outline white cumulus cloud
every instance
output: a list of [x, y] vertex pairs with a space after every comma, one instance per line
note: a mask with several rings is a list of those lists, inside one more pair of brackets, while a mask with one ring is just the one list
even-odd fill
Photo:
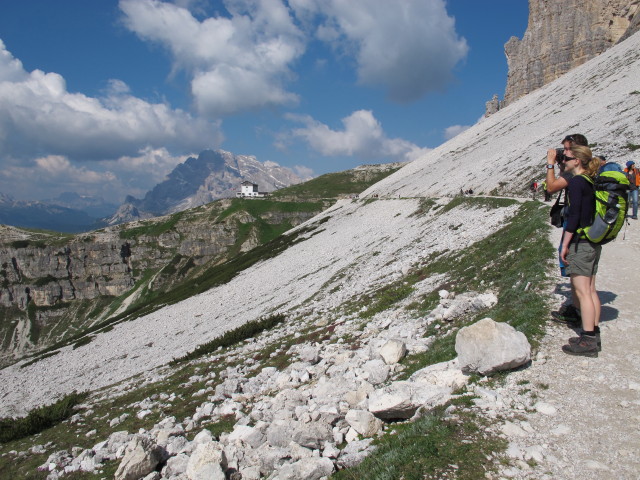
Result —
[[192, 77], [191, 88], [196, 107], [199, 112], [215, 118], [243, 111], [265, 107], [296, 104], [298, 96], [286, 90], [284, 83], [293, 76], [290, 65], [304, 53], [305, 41], [303, 34], [296, 26], [286, 5], [280, 0], [231, 0], [223, 2], [230, 16], [215, 16], [199, 21], [188, 9], [178, 5], [154, 0], [120, 0], [126, 26], [144, 40], [162, 45], [171, 53], [175, 69], [185, 69]]
[[0, 172], [0, 191], [16, 198], [24, 198], [27, 191], [29, 198], [48, 198], [55, 197], [63, 192], [73, 191], [88, 195], [99, 196], [111, 202], [121, 202], [129, 194], [140, 197], [160, 182], [179, 164], [185, 161], [188, 156], [173, 156], [164, 148], [155, 148], [146, 147], [135, 156], [124, 156], [114, 161], [97, 161], [89, 163], [76, 162], [63, 155], [49, 155], [25, 161], [6, 161]]
[[472, 126], [466, 125], [452, 125], [454, 126], [447, 127], [444, 132], [444, 136], [445, 140], [449, 140], [454, 137], [470, 128]]
[[311, 116], [287, 115], [290, 120], [304, 124], [303, 128], [296, 128], [285, 134], [280, 139], [280, 147], [295, 138], [302, 139], [314, 150], [325, 156], [349, 156], [367, 159], [388, 159], [396, 161], [411, 161], [429, 150], [418, 146], [404, 139], [387, 137], [380, 123], [374, 116], [372, 112], [367, 110], [359, 110], [342, 119], [343, 130], [333, 130], [328, 126], [315, 120]]
[[118, 80], [112, 80], [105, 96], [99, 99], [67, 91], [65, 79], [60, 75], [37, 70], [26, 72], [19, 61], [12, 56], [0, 40], [0, 154], [6, 157], [33, 158], [38, 156], [59, 155], [82, 160], [114, 159], [124, 155], [136, 154], [139, 150], [148, 146], [157, 148], [174, 146], [191, 151], [220, 143], [219, 126], [203, 119], [196, 119], [184, 111], [171, 109], [166, 103], [152, 104], [130, 95], [127, 85]]
[[390, 99], [399, 102], [415, 101], [430, 92], [441, 90], [452, 80], [452, 69], [467, 56], [468, 48], [466, 41], [456, 34], [454, 18], [448, 16], [444, 0], [403, 0], [395, 3], [384, 0], [290, 0], [290, 4], [299, 17], [308, 21], [316, 14], [324, 18], [315, 31], [318, 38], [331, 44], [339, 51], [355, 57], [359, 82], [364, 85], [379, 86], [385, 88]]
[[412, 102], [430, 92], [442, 90], [452, 79], [452, 69], [467, 56], [468, 47], [465, 40], [456, 34], [454, 19], [447, 14], [445, 0], [405, 0], [391, 3], [386, 0], [223, 0], [222, 5], [227, 11], [201, 20], [195, 16], [200, 10], [187, 0], [173, 3], [157, 0], [119, 0], [125, 25], [142, 39], [162, 46], [170, 53], [174, 70], [184, 70], [189, 73], [194, 103], [199, 112], [215, 118], [253, 109], [296, 104], [299, 98], [288, 86], [296, 79], [293, 69], [304, 54], [312, 36], [331, 45], [341, 58], [353, 59], [360, 85], [380, 87], [386, 90], [390, 99], [399, 102]]

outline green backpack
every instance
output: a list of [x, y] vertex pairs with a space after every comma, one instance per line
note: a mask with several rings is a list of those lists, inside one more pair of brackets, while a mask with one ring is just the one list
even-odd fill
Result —
[[594, 179], [586, 175], [580, 175], [594, 186], [595, 199], [596, 203], [594, 220], [591, 225], [579, 228], [577, 232], [581, 237], [598, 244], [604, 244], [614, 240], [624, 224], [628, 207], [627, 194], [630, 186], [627, 178], [623, 173], [615, 171], [607, 171], [601, 173]]

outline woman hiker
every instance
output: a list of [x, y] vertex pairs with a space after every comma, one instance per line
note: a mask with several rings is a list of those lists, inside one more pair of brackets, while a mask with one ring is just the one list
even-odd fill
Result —
[[[547, 186], [547, 190], [550, 195], [559, 192], [567, 187], [569, 181], [574, 175], [570, 172], [565, 171], [564, 166], [564, 156], [568, 155], [572, 146], [579, 145], [588, 146], [588, 140], [583, 134], [571, 134], [564, 137], [561, 143], [563, 147], [563, 157], [558, 160], [556, 149], [550, 149], [547, 153], [547, 165], [545, 182]], [[562, 307], [557, 311], [551, 312], [552, 320], [566, 325], [570, 327], [579, 327], [581, 323], [579, 301], [572, 285], [571, 300], [573, 302]], [[562, 276], [568, 276], [565, 271], [565, 266], [559, 258], [559, 260]], [[559, 168], [559, 176], [555, 176], [554, 168], [557, 164]], [[560, 253], [562, 242], [562, 238], [558, 250], [558, 257], [560, 257]], [[565, 193], [565, 203], [566, 201], [566, 191]], [[563, 236], [564, 234], [564, 224], [563, 226]]]
[[569, 181], [567, 187], [568, 209], [560, 256], [563, 262], [567, 264], [567, 272], [570, 276], [570, 281], [579, 301], [582, 320], [582, 332], [579, 337], [569, 339], [569, 343], [561, 348], [566, 354], [597, 357], [600, 345], [599, 338], [600, 301], [595, 287], [596, 277], [602, 245], [594, 244], [581, 237], [579, 228], [589, 226], [592, 222], [595, 210], [595, 194], [593, 185], [585, 176], [594, 178], [600, 166], [599, 159], [593, 158], [591, 150], [584, 146], [574, 145], [566, 152], [565, 170], [574, 175]]

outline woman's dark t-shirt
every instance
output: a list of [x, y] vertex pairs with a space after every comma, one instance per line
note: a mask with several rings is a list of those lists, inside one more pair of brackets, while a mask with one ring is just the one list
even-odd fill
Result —
[[577, 175], [570, 179], [567, 187], [569, 203], [569, 208], [566, 220], [566, 224], [565, 231], [575, 233], [578, 228], [591, 225], [595, 212], [595, 201], [593, 185], [581, 175]]

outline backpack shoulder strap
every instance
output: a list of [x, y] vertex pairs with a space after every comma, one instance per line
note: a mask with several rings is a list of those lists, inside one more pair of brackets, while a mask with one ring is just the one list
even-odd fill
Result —
[[594, 185], [594, 181], [590, 176], [583, 174], [578, 175], [582, 177], [585, 179], [593, 186]]

